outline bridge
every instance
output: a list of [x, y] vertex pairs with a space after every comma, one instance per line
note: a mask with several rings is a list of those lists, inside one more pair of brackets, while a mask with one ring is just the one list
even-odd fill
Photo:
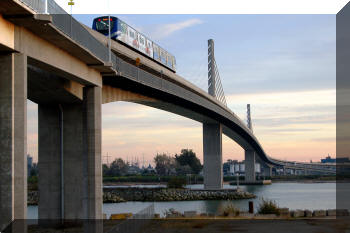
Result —
[[[26, 219], [27, 209], [27, 178], [26, 163], [27, 139], [26, 104], [27, 98], [38, 104], [38, 124], [39, 194], [40, 198], [38, 208], [39, 219], [102, 219], [101, 123], [101, 104], [119, 101], [128, 101], [153, 107], [177, 114], [203, 123], [204, 186], [208, 189], [222, 189], [222, 133], [236, 142], [245, 150], [246, 172], [246, 180], [255, 181], [255, 159], [259, 159], [269, 166], [281, 166], [282, 162], [270, 158], [265, 152], [257, 139], [247, 125], [225, 105], [220, 89], [214, 87], [219, 84], [215, 78], [215, 62], [213, 41], [209, 41], [209, 94], [152, 60], [117, 42], [112, 42], [111, 47], [113, 54], [109, 55], [107, 38], [82, 25], [60, 8], [54, 1], [34, 0], [1, 0], [0, 5], [0, 120], [0, 201], [0, 230], [15, 219]], [[135, 62], [136, 57], [142, 61], [138, 67]]]

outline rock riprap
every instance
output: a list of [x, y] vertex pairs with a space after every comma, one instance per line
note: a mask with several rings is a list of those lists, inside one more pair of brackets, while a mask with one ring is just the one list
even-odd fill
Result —
[[179, 201], [202, 200], [229, 200], [246, 199], [255, 198], [255, 195], [247, 192], [234, 190], [202, 190], [180, 189], [156, 188], [109, 188], [104, 190], [104, 194], [113, 197], [119, 197], [126, 201]]
[[[205, 190], [177, 189], [159, 188], [105, 188], [103, 192], [103, 203], [117, 203], [129, 201], [180, 201], [203, 200], [229, 200], [246, 199], [255, 198], [255, 195], [244, 191], [238, 190]], [[39, 197], [37, 191], [28, 191], [28, 205], [37, 205]]]

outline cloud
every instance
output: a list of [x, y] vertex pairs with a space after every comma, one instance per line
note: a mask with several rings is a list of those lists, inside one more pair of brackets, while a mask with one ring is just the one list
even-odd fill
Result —
[[153, 29], [151, 33], [151, 37], [155, 39], [161, 39], [165, 38], [178, 31], [200, 24], [201, 24], [204, 22], [199, 19], [193, 18], [195, 19], [190, 19], [176, 23], [164, 24], [159, 25], [154, 28]]

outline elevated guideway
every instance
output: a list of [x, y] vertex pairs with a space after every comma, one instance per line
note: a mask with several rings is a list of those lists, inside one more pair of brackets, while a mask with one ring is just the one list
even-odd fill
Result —
[[292, 161], [288, 161], [271, 158], [275, 163], [280, 165], [278, 166], [289, 169], [302, 170], [313, 171], [323, 173], [332, 174], [336, 174], [336, 170], [337, 166], [336, 164], [312, 163], [307, 163]]
[[[137, 102], [178, 114], [203, 123], [221, 123], [223, 126], [223, 133], [238, 143], [243, 148], [252, 150], [253, 148], [264, 162], [271, 164], [276, 164], [266, 154], [257, 139], [250, 131], [242, 120], [227, 107], [222, 103], [188, 81], [184, 78], [172, 72], [158, 63], [122, 44], [112, 40], [111, 45], [112, 51], [118, 56], [116, 59], [117, 63], [118, 78], [107, 76], [104, 77], [104, 83], [106, 84], [142, 94], [160, 100], [158, 101], [137, 101]], [[108, 46], [108, 38], [86, 26], [84, 26], [95, 38], [106, 46]], [[140, 58], [141, 62], [140, 67], [134, 66], [136, 58]]]
[[[55, 220], [60, 219], [102, 219], [101, 119], [101, 104], [123, 100], [142, 104], [178, 114], [203, 123], [203, 151], [217, 157], [217, 161], [204, 161], [208, 166], [205, 179], [210, 188], [222, 188], [222, 147], [221, 134], [225, 134], [247, 151], [254, 151], [265, 163], [279, 166], [281, 162], [270, 158], [263, 149], [258, 140], [244, 122], [222, 103], [191, 83], [154, 61], [117, 42], [112, 43], [113, 53], [109, 61], [109, 51], [106, 46], [107, 38], [83, 26], [59, 7], [53, 0], [48, 0], [47, 8], [44, 0], [0, 0], [0, 7], [0, 132], [0, 201], [0, 231], [14, 219], [26, 219], [27, 177], [26, 169], [27, 141], [26, 135], [27, 123], [25, 117], [27, 113], [26, 104], [28, 98], [38, 104], [39, 172], [39, 204], [38, 211], [39, 219]], [[134, 62], [138, 56], [141, 60], [141, 66], [136, 66]], [[90, 232], [102, 232], [99, 224]]]

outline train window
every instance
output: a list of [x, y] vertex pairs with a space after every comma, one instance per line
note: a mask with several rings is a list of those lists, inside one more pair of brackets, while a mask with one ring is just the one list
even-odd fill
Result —
[[145, 45], [145, 41], [143, 37], [141, 35], [139, 39], [140, 43], [140, 44]]
[[[109, 23], [108, 18], [100, 18], [96, 20], [96, 30], [103, 33], [108, 33], [108, 31]], [[114, 25], [114, 21], [111, 19], [110, 23], [111, 27], [112, 29]]]
[[131, 30], [129, 30], [129, 36], [134, 39], [135, 39], [135, 32]]
[[120, 26], [121, 26], [120, 30], [123, 34], [127, 34], [127, 25], [125, 23], [121, 23]]

